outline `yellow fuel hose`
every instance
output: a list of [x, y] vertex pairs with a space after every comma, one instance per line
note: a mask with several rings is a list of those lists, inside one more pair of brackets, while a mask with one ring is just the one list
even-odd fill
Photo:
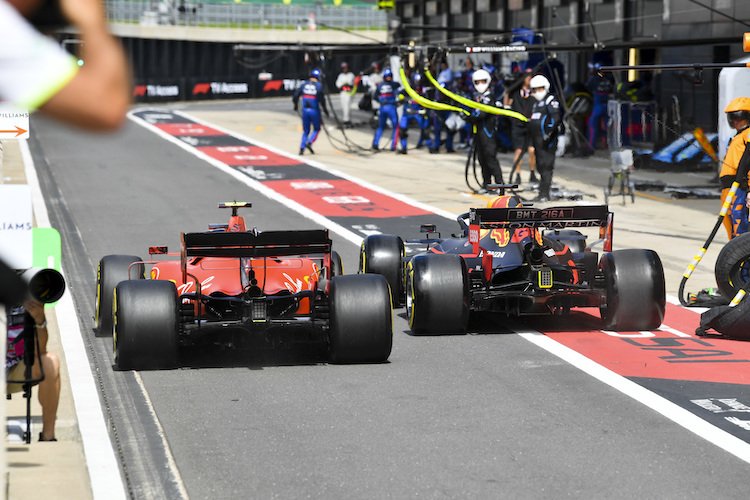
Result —
[[428, 80], [442, 93], [448, 97], [470, 108], [478, 109], [487, 113], [498, 115], [502, 115], [514, 118], [524, 122], [528, 122], [528, 118], [522, 114], [517, 112], [483, 104], [474, 101], [456, 94], [446, 89], [439, 84], [430, 73], [429, 68], [425, 65], [424, 73]]

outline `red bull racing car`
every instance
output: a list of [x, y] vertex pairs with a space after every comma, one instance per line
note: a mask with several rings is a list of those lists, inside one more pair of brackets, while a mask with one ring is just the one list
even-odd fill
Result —
[[[523, 204], [517, 196], [498, 196], [485, 208], [477, 208], [457, 218], [461, 231], [450, 238], [441, 238], [433, 225], [423, 225], [421, 229], [428, 238], [405, 241], [395, 235], [370, 235], [363, 241], [360, 252], [360, 273], [376, 273], [385, 276], [391, 288], [394, 305], [405, 305], [410, 327], [414, 334], [432, 334], [466, 332], [470, 313], [477, 311], [492, 311], [514, 316], [541, 314], [567, 314], [574, 308], [599, 308], [604, 329], [622, 331], [655, 329], [661, 325], [665, 309], [665, 290], [664, 273], [659, 256], [653, 250], [627, 249], [612, 251], [612, 214], [606, 205], [539, 208]], [[598, 228], [599, 239], [589, 246], [580, 228]], [[593, 249], [600, 242], [603, 247], [601, 254]]]
[[[220, 203], [218, 208], [229, 208], [233, 212], [228, 224], [213, 225], [208, 232], [182, 233], [180, 253], [169, 254], [166, 247], [150, 247], [149, 252], [155, 260], [143, 262], [138, 256], [108, 255], [99, 262], [96, 292], [96, 325], [100, 334], [113, 334], [115, 366], [120, 369], [148, 369], [176, 367], [180, 348], [190, 346], [221, 345], [235, 347], [252, 346], [251, 337], [257, 333], [273, 344], [288, 342], [326, 342], [332, 363], [373, 363], [387, 361], [392, 347], [392, 309], [388, 286], [384, 277], [375, 275], [342, 275], [341, 259], [334, 251], [327, 230], [269, 231], [246, 230], [244, 218], [237, 211], [251, 203]], [[150, 279], [144, 279], [147, 268]]]

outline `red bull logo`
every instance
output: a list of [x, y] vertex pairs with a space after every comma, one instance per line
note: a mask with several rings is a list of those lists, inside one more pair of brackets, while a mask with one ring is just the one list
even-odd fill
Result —
[[509, 243], [510, 239], [510, 232], [506, 229], [493, 229], [490, 234], [490, 238], [497, 243], [498, 246], [503, 247]]

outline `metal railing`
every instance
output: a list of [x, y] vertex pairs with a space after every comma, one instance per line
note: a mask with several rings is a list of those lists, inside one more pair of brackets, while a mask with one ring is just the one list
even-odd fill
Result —
[[328, 27], [337, 29], [376, 30], [387, 30], [387, 17], [385, 12], [378, 10], [373, 6], [327, 6], [318, 1], [307, 5], [286, 5], [279, 3], [222, 2], [134, 0], [106, 0], [108, 21], [116, 23], [222, 28], [273, 29], [324, 29]]

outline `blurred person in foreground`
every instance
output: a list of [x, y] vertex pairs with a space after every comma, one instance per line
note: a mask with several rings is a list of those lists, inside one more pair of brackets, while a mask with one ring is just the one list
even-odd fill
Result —
[[[0, 0], [0, 100], [10, 102], [13, 106], [30, 111], [37, 110], [57, 120], [89, 130], [112, 131], [121, 127], [131, 103], [132, 89], [129, 65], [121, 45], [108, 31], [102, 0]], [[39, 343], [39, 356], [35, 356], [31, 369], [32, 379], [41, 377], [39, 359], [46, 377], [39, 384], [39, 398], [42, 408], [43, 429], [39, 441], [55, 441], [55, 423], [60, 392], [59, 361], [56, 355], [46, 350], [48, 334], [43, 304], [28, 300], [23, 306], [10, 307], [6, 325], [9, 343], [6, 353], [6, 380], [26, 379], [23, 339], [26, 329], [35, 328]], [[69, 25], [76, 29], [78, 38], [82, 41], [80, 57], [84, 62], [83, 66], [56, 41], [42, 33], [47, 22], [60, 26]], [[12, 287], [1, 294], [4, 302], [22, 293], [22, 286], [4, 279], [2, 285]], [[4, 263], [1, 268], [8, 271]]]
[[[0, 100], [5, 100], [22, 109], [38, 110], [51, 117], [85, 129], [110, 131], [118, 128], [123, 122], [131, 102], [132, 90], [129, 65], [121, 45], [108, 31], [102, 0], [0, 0]], [[59, 25], [69, 24], [78, 31], [77, 37], [82, 41], [80, 57], [86, 63], [79, 67], [76, 59], [62, 48], [58, 42], [42, 33], [43, 28], [34, 26], [35, 20], [51, 18]]]

